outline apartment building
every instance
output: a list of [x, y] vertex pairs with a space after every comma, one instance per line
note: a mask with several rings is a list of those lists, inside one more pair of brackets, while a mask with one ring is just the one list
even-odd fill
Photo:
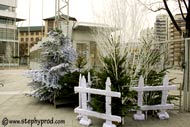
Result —
[[17, 0], [0, 0], [0, 66], [17, 66], [18, 64], [19, 48], [17, 34], [17, 29], [16, 22], [18, 21], [22, 21], [22, 19], [20, 19], [16, 18], [16, 10], [15, 12], [17, 5]]
[[[157, 43], [158, 42], [164, 42], [162, 43], [162, 47], [164, 46], [165, 49], [163, 50], [167, 51], [168, 55], [165, 57], [168, 57], [168, 61], [170, 65], [170, 66], [179, 67], [180, 67], [184, 59], [184, 42], [180, 40], [184, 37], [176, 30], [176, 29], [169, 17], [168, 15], [162, 15], [164, 14], [156, 16], [156, 19], [154, 27], [154, 31]], [[174, 17], [177, 23], [181, 28], [184, 33], [185, 31], [185, 22], [182, 17], [181, 14], [176, 14]]]
[[[183, 35], [180, 35], [180, 34], [175, 27], [171, 21], [170, 23], [170, 28], [169, 30], [171, 43], [170, 44], [170, 58], [173, 63], [171, 63], [175, 66], [181, 66], [182, 63], [184, 59], [184, 41], [180, 40], [183, 38]], [[185, 24], [186, 26], [185, 22], [182, 17], [181, 14], [176, 14], [174, 17], [177, 23], [182, 30], [184, 33], [185, 31]]]
[[29, 27], [18, 27], [18, 32], [19, 48], [20, 64], [27, 64], [28, 60], [29, 55], [30, 57], [29, 51], [31, 47], [38, 43], [38, 41], [42, 40], [42, 38], [44, 35], [44, 26], [31, 26]]
[[167, 15], [161, 14], [156, 16], [156, 20], [154, 26], [154, 31], [156, 40], [160, 42], [160, 41], [164, 41], [168, 40], [169, 36], [168, 29], [169, 31], [169, 19]]

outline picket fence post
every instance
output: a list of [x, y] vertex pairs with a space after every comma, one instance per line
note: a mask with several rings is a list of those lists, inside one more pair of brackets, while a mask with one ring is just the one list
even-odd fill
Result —
[[[161, 120], [170, 118], [169, 117], [168, 112], [167, 114], [166, 109], [172, 109], [174, 108], [174, 104], [167, 104], [168, 91], [171, 90], [175, 90], [178, 88], [174, 85], [169, 85], [169, 81], [167, 75], [165, 75], [163, 81], [163, 85], [161, 86], [144, 86], [144, 80], [142, 76], [140, 76], [138, 84], [138, 87], [133, 87], [129, 89], [134, 90], [138, 92], [138, 107], [139, 105], [140, 109], [138, 109], [136, 114], [134, 114], [134, 119], [137, 120], [145, 120], [145, 115], [141, 112], [144, 111], [153, 110], [157, 110], [161, 111], [157, 113], [158, 116]], [[162, 93], [161, 104], [155, 105], [143, 105], [143, 92], [146, 91], [162, 91]]]
[[[111, 96], [106, 96], [105, 107], [106, 111], [106, 115], [112, 115], [111, 112]], [[103, 127], [115, 127], [117, 126], [111, 123], [113, 122], [109, 120], [105, 120], [107, 121], [103, 124]], [[109, 76], [106, 81], [106, 91], [111, 91], [111, 82]]]
[[[168, 90], [164, 89], [162, 92], [162, 96], [161, 100], [162, 98], [161, 103], [162, 105], [166, 105], [167, 104]], [[158, 112], [158, 117], [161, 119], [169, 119], [169, 115], [166, 111], [165, 109], [161, 109], [159, 113]], [[168, 85], [169, 87], [169, 81], [167, 76], [166, 74], [163, 80], [163, 85], [165, 89]]]
[[[82, 109], [87, 110], [88, 110], [87, 105], [87, 94], [88, 93], [84, 92], [82, 93], [81, 94], [81, 98], [82, 106], [81, 104]], [[81, 118], [79, 123], [83, 125], [89, 126], [92, 122], [91, 123], [91, 119], [89, 119], [87, 115], [82, 115], [82, 118]], [[86, 80], [84, 76], [82, 76], [81, 83], [82, 84], [80, 84], [82, 88], [87, 88], [87, 85]]]
[[[143, 91], [144, 83], [144, 79], [141, 75], [138, 83], [138, 87], [140, 90], [138, 92], [138, 105], [140, 108], [143, 104]], [[138, 113], [134, 114], [134, 119], [137, 120], [145, 120], [145, 116], [142, 112], [142, 110], [137, 110], [137, 112]]]
[[[82, 108], [81, 97], [81, 93], [78, 93], [79, 97], [79, 107]], [[81, 79], [82, 77], [80, 73], [79, 78], [79, 83], [78, 84], [80, 88], [81, 86]], [[76, 118], [78, 120], [80, 120], [82, 117], [81, 113], [80, 115], [79, 113]]]
[[[83, 75], [82, 78], [79, 78], [79, 87], [75, 87], [75, 93], [79, 92], [79, 107], [75, 108], [74, 111], [74, 112], [79, 114], [77, 117], [81, 120], [78, 122], [82, 125], [88, 126], [92, 123], [90, 119], [87, 117], [90, 116], [99, 118], [107, 120], [103, 123], [103, 127], [117, 127], [111, 122], [114, 121], [121, 122], [121, 118], [120, 116], [112, 115], [111, 110], [111, 99], [112, 97], [116, 97], [120, 98], [121, 97], [121, 93], [119, 92], [115, 92], [111, 91], [111, 82], [110, 78], [107, 78], [106, 83], [106, 88], [105, 90], [90, 88], [90, 87], [86, 85], [91, 83], [90, 78], [89, 74], [88, 77], [88, 83], [87, 83], [85, 78]], [[105, 104], [106, 112], [104, 113], [100, 113], [92, 110], [88, 108], [88, 106], [87, 102], [89, 102], [91, 98], [89, 95], [91, 94], [96, 94], [105, 96]], [[80, 119], [79, 117], [80, 115]]]
[[[91, 88], [91, 83], [92, 85], [91, 79], [90, 72], [88, 72], [88, 80], [87, 78], [88, 82], [87, 84], [89, 85], [86, 87]], [[88, 93], [88, 104], [91, 100], [91, 93]], [[91, 105], [88, 105], [88, 109], [91, 110], [93, 109], [89, 106]]]

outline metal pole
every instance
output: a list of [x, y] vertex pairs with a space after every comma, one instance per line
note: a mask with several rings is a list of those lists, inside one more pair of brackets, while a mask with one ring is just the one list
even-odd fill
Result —
[[[14, 45], [14, 57], [16, 56], [16, 17], [14, 19], [15, 30], [14, 28], [14, 43], [13, 41]], [[13, 66], [15, 63], [15, 66], [17, 62], [15, 60], [16, 58], [12, 58], [13, 62]], [[18, 41], [18, 38], [17, 40]], [[17, 43], [18, 43], [18, 42], [17, 42]]]
[[185, 74], [184, 72], [185, 76], [184, 81], [183, 98], [183, 107], [184, 111], [190, 111], [190, 86], [189, 88], [190, 84], [189, 85], [190, 81], [189, 83], [190, 78], [190, 74], [189, 76], [190, 72], [190, 61], [189, 63], [190, 51], [189, 53], [190, 49], [189, 50], [190, 46], [190, 43], [189, 45], [190, 38], [186, 38], [185, 41]]
[[55, 0], [55, 17], [54, 26], [54, 30], [56, 28], [57, 16], [57, 0]]
[[57, 28], [60, 29], [61, 29], [60, 26], [59, 22], [60, 18], [60, 0], [58, 0], [58, 5], [57, 14], [58, 12], [57, 17]]
[[44, 35], [43, 30], [43, 0], [42, 1], [42, 27], [41, 29], [42, 39]]
[[[18, 40], [18, 51], [17, 51], [17, 54], [18, 54], [18, 65], [20, 64], [20, 54], [19, 51], [20, 51], [20, 43], [19, 40]], [[18, 32], [18, 35], [17, 36], [19, 36], [20, 33], [19, 28], [17, 32]], [[18, 38], [18, 39], [20, 39]]]
[[184, 81], [183, 96], [183, 107], [184, 111], [187, 111], [187, 85], [188, 81], [187, 83], [188, 77], [188, 70], [187, 72], [188, 68], [188, 43], [186, 38], [185, 40], [185, 69], [184, 78], [185, 76]]
[[69, 39], [69, 0], [67, 2], [67, 36]]
[[31, 4], [31, 0], [29, 0], [29, 17], [28, 21], [29, 19], [28, 24], [28, 65], [29, 67], [29, 62], [30, 62], [29, 58], [30, 52], [30, 14]]
[[187, 86], [188, 96], [187, 94], [188, 98], [187, 96], [188, 102], [188, 111], [190, 111], [190, 60], [189, 62], [190, 56], [190, 45], [189, 41], [190, 43], [190, 38], [188, 38], [186, 44], [187, 42], [187, 47], [188, 45], [187, 50], [188, 50], [187, 53], [188, 53], [187, 56], [187, 76], [186, 83], [187, 81]]

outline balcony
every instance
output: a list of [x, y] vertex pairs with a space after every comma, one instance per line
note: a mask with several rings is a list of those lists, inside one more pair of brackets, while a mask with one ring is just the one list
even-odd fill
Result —
[[18, 28], [14, 25], [9, 25], [0, 23], [0, 28], [5, 28], [12, 29], [16, 29]]
[[2, 5], [13, 6], [11, 7], [16, 7], [17, 3], [17, 0], [0, 0], [0, 2]]
[[3, 17], [16, 18], [16, 13], [14, 12], [4, 11], [0, 10], [0, 16]]

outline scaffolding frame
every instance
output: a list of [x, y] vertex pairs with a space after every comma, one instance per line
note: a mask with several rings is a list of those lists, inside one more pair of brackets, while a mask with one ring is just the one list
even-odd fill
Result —
[[66, 34], [67, 38], [69, 34], [69, 0], [55, 0], [55, 17], [54, 28], [59, 28], [59, 30], [61, 25], [60, 22], [62, 19], [62, 18], [66, 18], [62, 16], [64, 15], [62, 11], [64, 10], [62, 9], [66, 9], [66, 12], [67, 16], [66, 15], [67, 29], [66, 27], [67, 31], [67, 36]]

